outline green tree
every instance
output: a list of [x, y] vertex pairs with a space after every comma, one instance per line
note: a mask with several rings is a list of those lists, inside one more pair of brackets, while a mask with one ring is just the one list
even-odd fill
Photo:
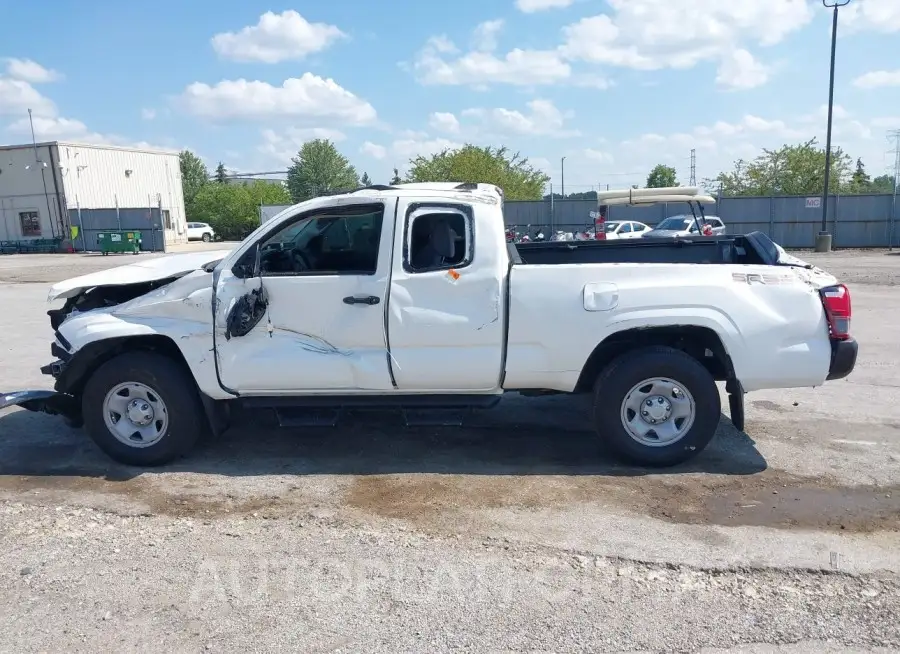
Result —
[[402, 180], [400, 177], [399, 172], [397, 168], [393, 168], [393, 175], [389, 184], [392, 185], [401, 184]]
[[647, 178], [646, 185], [647, 188], [661, 188], [678, 186], [675, 168], [661, 164], [658, 164], [652, 169]]
[[894, 178], [889, 175], [882, 175], [873, 179], [871, 183], [870, 190], [871, 193], [894, 193]]
[[227, 171], [223, 163], [219, 162], [216, 168], [215, 173], [215, 181], [218, 183], [223, 184], [227, 183], [228, 177]]
[[471, 144], [467, 144], [457, 149], [448, 149], [428, 157], [420, 156], [410, 161], [410, 168], [407, 174], [407, 182], [434, 182], [487, 183], [497, 185], [502, 189], [507, 200], [540, 200], [549, 177], [541, 171], [536, 169], [518, 153], [512, 153], [505, 147], [494, 148], [489, 146], [479, 147]]
[[864, 165], [861, 159], [858, 158], [856, 162], [856, 168], [850, 179], [849, 186], [849, 193], [858, 194], [871, 192], [871, 180], [865, 169]]
[[370, 178], [366, 172], [365, 171], [360, 179], [360, 186], [365, 187], [371, 186], [372, 184], [371, 178]]
[[291, 203], [290, 195], [283, 184], [274, 184], [261, 181], [256, 181], [249, 184], [205, 184], [194, 198], [190, 220], [209, 223], [222, 240], [242, 240], [260, 224], [259, 205], [282, 205]]
[[324, 194], [354, 189], [359, 186], [358, 174], [347, 158], [342, 155], [329, 139], [315, 139], [304, 143], [298, 153], [292, 160], [292, 164], [288, 170], [287, 185], [294, 202], [301, 202]]
[[190, 205], [198, 191], [209, 181], [209, 172], [207, 167], [199, 157], [189, 150], [182, 150], [179, 155], [180, 170], [184, 201], [187, 208]]
[[[822, 193], [824, 184], [825, 150], [819, 147], [818, 141], [814, 138], [797, 145], [784, 145], [776, 150], [765, 149], [761, 155], [751, 162], [737, 160], [732, 171], [723, 172], [713, 179], [704, 180], [703, 184], [707, 189], [720, 190], [723, 195], [741, 196], [788, 195], [814, 195]], [[852, 159], [840, 148], [833, 148], [829, 193], [845, 192], [849, 185]]]

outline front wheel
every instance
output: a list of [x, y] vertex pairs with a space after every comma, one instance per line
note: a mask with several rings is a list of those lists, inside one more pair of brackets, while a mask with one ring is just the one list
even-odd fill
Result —
[[204, 233], [202, 237], [203, 242], [208, 243], [210, 242], [212, 237], [209, 233]]
[[626, 353], [611, 363], [599, 376], [595, 384], [593, 414], [596, 430], [615, 454], [633, 464], [656, 467], [672, 466], [691, 459], [702, 451], [714, 436], [720, 420], [721, 407], [718, 389], [712, 376], [700, 362], [683, 352], [669, 347], [653, 346]]
[[100, 366], [89, 379], [82, 394], [82, 413], [86, 430], [93, 440], [106, 454], [119, 463], [138, 466], [154, 466], [166, 464], [189, 452], [199, 440], [205, 429], [204, 413], [194, 381], [183, 367], [171, 358], [149, 352], [134, 351], [121, 354]]

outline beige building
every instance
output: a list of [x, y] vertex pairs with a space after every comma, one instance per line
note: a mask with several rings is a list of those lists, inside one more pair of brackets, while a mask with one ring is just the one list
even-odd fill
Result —
[[149, 233], [144, 237], [145, 249], [163, 249], [163, 245], [186, 242], [186, 221], [178, 156], [176, 152], [157, 151], [59, 141], [26, 145], [0, 146], [0, 240], [18, 240], [42, 238], [69, 238], [72, 226], [79, 227], [80, 236], [74, 240], [77, 249], [96, 250], [96, 232], [111, 229], [140, 229]]

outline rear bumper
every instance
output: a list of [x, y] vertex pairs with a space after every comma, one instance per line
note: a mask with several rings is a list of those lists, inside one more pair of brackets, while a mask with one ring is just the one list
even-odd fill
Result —
[[845, 378], [852, 372], [855, 366], [858, 354], [858, 343], [854, 339], [850, 338], [846, 340], [831, 340], [831, 347], [832, 351], [830, 365], [827, 380], [833, 380]]

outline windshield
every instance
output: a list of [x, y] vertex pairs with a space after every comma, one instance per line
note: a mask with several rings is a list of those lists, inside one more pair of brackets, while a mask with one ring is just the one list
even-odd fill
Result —
[[618, 227], [620, 223], [618, 222], [609, 222], [611, 223], [606, 223], [605, 226], [604, 230], [606, 233], [610, 233], [614, 231]]
[[689, 224], [693, 221], [693, 217], [679, 216], [675, 216], [666, 219], [657, 225], [655, 229], [662, 230], [682, 230], [687, 228]]

